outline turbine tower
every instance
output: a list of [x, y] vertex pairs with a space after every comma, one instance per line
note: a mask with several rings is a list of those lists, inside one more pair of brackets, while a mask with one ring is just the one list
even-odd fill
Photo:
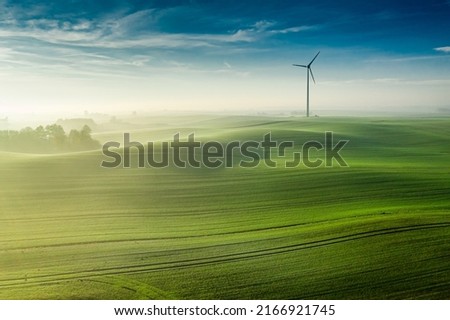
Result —
[[311, 76], [315, 84], [315, 81], [313, 73], [311, 67], [312, 64], [320, 53], [320, 50], [308, 65], [303, 65], [293, 64], [293, 66], [306, 68], [307, 70], [307, 108], [306, 115], [308, 118], [310, 113], [309, 110], [310, 110], [309, 105], [309, 78], [311, 74]]

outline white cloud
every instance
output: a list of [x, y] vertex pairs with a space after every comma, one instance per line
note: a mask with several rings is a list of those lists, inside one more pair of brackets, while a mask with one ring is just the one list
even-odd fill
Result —
[[253, 30], [257, 30], [255, 31], [261, 32], [266, 30], [275, 25], [276, 23], [272, 21], [262, 20], [257, 22], [253, 25], [252, 31]]
[[450, 46], [444, 46], [446, 47], [442, 47], [434, 48], [434, 50], [439, 52], [450, 53]]
[[[220, 68], [190, 65], [183, 62], [166, 62], [157, 53], [152, 57], [145, 55], [153, 50], [200, 48], [211, 53], [221, 52], [237, 53], [241, 50], [252, 50], [246, 46], [241, 46], [242, 43], [251, 43], [280, 34], [310, 30], [310, 26], [301, 26], [285, 28], [277, 28], [277, 23], [273, 21], [261, 20], [244, 28], [226, 33], [168, 33], [160, 32], [155, 28], [148, 28], [153, 24], [157, 25], [159, 17], [154, 10], [143, 10], [130, 14], [120, 12], [105, 16], [99, 20], [80, 19], [75, 21], [48, 19], [22, 18], [18, 22], [13, 14], [0, 13], [0, 44], [6, 49], [0, 50], [0, 69], [16, 68], [16, 72], [27, 72], [43, 74], [62, 74], [71, 76], [114, 74], [139, 76], [150, 71], [162, 74], [166, 72], [185, 73], [215, 73], [243, 77], [247, 77], [250, 73], [245, 70], [235, 70], [226, 60]], [[170, 54], [176, 50], [170, 50], [166, 59], [180, 59], [177, 55]], [[2, 16], [12, 22], [7, 25], [1, 20]], [[141, 32], [133, 32], [136, 27]]]
[[130, 63], [135, 66], [140, 67], [146, 66], [150, 61], [152, 57], [140, 55], [136, 55], [136, 56], [131, 57], [131, 61]]
[[317, 26], [296, 26], [298, 27], [293, 27], [277, 30], [271, 30], [270, 33], [275, 34], [280, 34], [295, 33], [317, 29]]
[[13, 52], [14, 51], [10, 48], [4, 48], [0, 47], [0, 58], [3, 59], [7, 57], [11, 57], [10, 56]]
[[0, 29], [0, 37], [5, 39], [12, 38], [34, 39], [52, 44], [78, 46], [96, 48], [108, 48], [112, 49], [127, 48], [183, 48], [216, 47], [227, 43], [244, 42], [250, 42], [255, 41], [256, 37], [253, 31], [241, 30], [231, 34], [174, 34], [155, 32], [149, 32], [133, 37], [126, 35], [127, 23], [123, 24], [120, 21], [111, 27], [111, 22], [105, 22], [95, 28], [90, 21], [82, 21], [75, 24], [68, 22], [60, 22], [53, 20], [40, 19], [40, 20], [28, 20], [25, 27], [14, 26], [9, 28]]
[[152, 9], [147, 9], [123, 15], [124, 14], [120, 13], [116, 16], [115, 15], [106, 17], [103, 20], [99, 21], [98, 28], [102, 30], [106, 34], [111, 34], [116, 36], [127, 35], [131, 31], [136, 28], [138, 28], [144, 24], [148, 24], [154, 22], [158, 19], [151, 14], [155, 11]]
[[320, 84], [333, 86], [342, 85], [376, 85], [374, 84], [390, 86], [394, 85], [399, 86], [446, 86], [450, 85], [450, 79], [438, 79], [416, 80], [412, 80], [397, 78], [375, 78], [373, 79], [355, 79], [339, 80], [335, 80], [321, 81]]
[[[298, 26], [280, 29], [276, 29], [277, 23], [273, 21], [263, 20], [258, 21], [246, 28], [239, 29], [233, 32], [220, 34], [212, 33], [164, 33], [148, 27], [152, 25], [157, 25], [159, 17], [157, 12], [153, 9], [147, 9], [128, 14], [121, 12], [106, 16], [96, 22], [83, 19], [75, 22], [50, 19], [23, 19], [19, 24], [14, 18], [14, 13], [0, 13], [0, 23], [3, 15], [3, 25], [6, 20], [10, 22], [8, 26], [0, 29], [0, 37], [6, 38], [13, 38], [34, 39], [54, 45], [71, 46], [79, 46], [85, 48], [123, 49], [132, 48], [153, 48], [157, 49], [176, 48], [219, 48], [229, 44], [250, 43], [279, 34], [295, 33], [313, 29], [315, 26]], [[133, 32], [136, 28], [142, 31], [137, 33]]]
[[88, 30], [92, 27], [92, 23], [91, 22], [87, 20], [83, 20], [74, 25], [72, 25], [72, 29], [76, 31]]
[[82, 42], [83, 45], [85, 45], [92, 41], [98, 40], [101, 34], [97, 31], [98, 32], [90, 32], [90, 33], [74, 31], [68, 31], [61, 28], [57, 28], [49, 30], [40, 29], [36, 28], [26, 30], [15, 28], [17, 29], [4, 30], [0, 30], [0, 37], [6, 38], [11, 37], [28, 39], [32, 38], [38, 40], [54, 44], [68, 44], [74, 42]]
[[432, 55], [410, 56], [392, 57], [385, 57], [373, 58], [364, 60], [365, 62], [370, 63], [382, 63], [401, 62], [422, 61], [427, 60], [446, 59], [449, 57], [442, 55], [437, 55], [436, 54]]
[[317, 26], [298, 26], [280, 29], [274, 28], [277, 24], [272, 21], [262, 20], [257, 22], [249, 28], [245, 29], [240, 29], [232, 35], [232, 39], [236, 41], [253, 42], [265, 37], [268, 37], [272, 35], [294, 33], [317, 29]]
[[59, 24], [59, 22], [58, 20], [48, 19], [29, 19], [31, 20], [27, 20], [25, 23], [28, 28], [35, 29], [53, 29], [58, 28]]

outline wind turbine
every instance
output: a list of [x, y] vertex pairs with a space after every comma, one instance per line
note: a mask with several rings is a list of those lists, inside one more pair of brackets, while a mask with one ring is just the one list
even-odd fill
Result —
[[293, 66], [306, 68], [307, 70], [307, 107], [306, 116], [309, 117], [309, 78], [311, 74], [311, 76], [315, 84], [315, 81], [313, 73], [311, 67], [312, 64], [320, 53], [320, 50], [308, 65], [303, 65], [293, 64]]

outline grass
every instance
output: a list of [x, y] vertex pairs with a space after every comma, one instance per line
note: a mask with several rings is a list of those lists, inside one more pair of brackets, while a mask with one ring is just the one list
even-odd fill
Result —
[[[268, 131], [277, 140], [287, 139], [301, 143], [310, 138], [323, 140], [324, 131], [334, 131], [337, 137], [351, 140], [341, 153], [350, 166], [346, 168], [286, 168], [179, 169], [171, 167], [164, 169], [105, 169], [99, 166], [104, 157], [98, 151], [55, 155], [0, 154], [0, 299], [449, 299], [450, 262], [450, 119], [319, 118], [315, 119], [199, 116], [151, 119], [147, 128], [131, 131], [132, 138], [143, 143], [153, 139], [168, 140], [179, 131], [182, 138], [195, 131], [198, 140], [216, 139], [221, 141], [259, 139]], [[121, 132], [105, 132], [94, 137], [104, 142], [113, 139], [121, 141]]]

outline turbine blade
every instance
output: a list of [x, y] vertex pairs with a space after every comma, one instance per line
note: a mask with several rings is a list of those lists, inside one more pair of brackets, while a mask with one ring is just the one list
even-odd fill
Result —
[[304, 65], [293, 64], [293, 66], [301, 67], [308, 68], [306, 67], [308, 66]]
[[312, 64], [320, 53], [320, 50], [308, 65], [308, 67], [312, 65]]
[[315, 84], [316, 82], [311, 68], [308, 68], [314, 82]]

